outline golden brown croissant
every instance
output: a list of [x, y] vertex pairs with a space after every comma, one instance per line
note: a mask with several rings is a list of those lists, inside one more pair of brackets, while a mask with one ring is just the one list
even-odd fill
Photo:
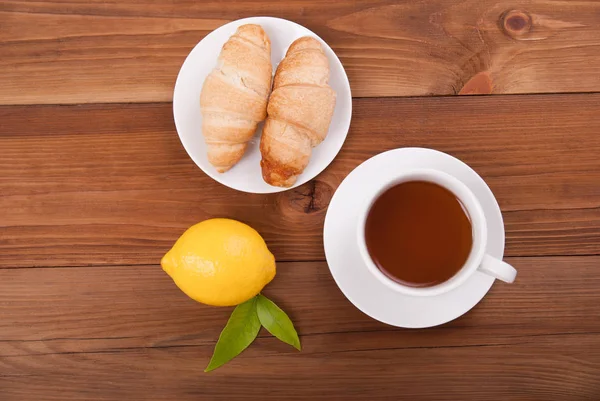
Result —
[[312, 37], [303, 37], [293, 42], [289, 48], [285, 57], [279, 65], [276, 72], [273, 89], [268, 105], [268, 115], [263, 131], [260, 146], [262, 157], [261, 164], [264, 181], [272, 185], [286, 187], [292, 186], [308, 164], [313, 148], [323, 141], [327, 134], [334, 110], [336, 94], [328, 84], [329, 74], [329, 65], [328, 60], [319, 42]]
[[241, 159], [247, 147], [247, 143], [253, 136], [259, 122], [265, 119], [267, 102], [271, 86], [272, 68], [270, 56], [271, 50], [270, 40], [260, 25], [247, 24], [239, 27], [236, 32], [224, 45], [218, 59], [218, 64], [205, 80], [200, 97], [200, 102], [202, 117], [202, 130], [206, 143], [209, 162], [220, 172], [226, 172]]

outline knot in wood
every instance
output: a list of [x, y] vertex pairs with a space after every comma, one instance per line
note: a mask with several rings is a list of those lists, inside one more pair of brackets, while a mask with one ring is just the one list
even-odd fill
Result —
[[494, 88], [492, 80], [489, 71], [483, 71], [478, 73], [469, 79], [464, 85], [458, 94], [461, 95], [474, 95], [491, 94]]
[[333, 192], [332, 188], [327, 184], [321, 181], [313, 180], [289, 192], [289, 200], [292, 208], [307, 214], [314, 213], [327, 208], [330, 202]]
[[502, 18], [501, 25], [504, 31], [507, 35], [511, 37], [516, 38], [525, 34], [529, 32], [532, 25], [532, 21], [531, 17], [527, 12], [519, 10], [510, 10], [504, 14]]

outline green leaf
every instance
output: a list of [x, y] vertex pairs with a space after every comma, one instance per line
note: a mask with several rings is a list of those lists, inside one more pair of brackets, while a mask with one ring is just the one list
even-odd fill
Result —
[[232, 313], [225, 327], [221, 332], [212, 357], [204, 372], [208, 372], [221, 366], [240, 354], [244, 350], [254, 341], [260, 329], [261, 325], [257, 313], [257, 297], [254, 297], [249, 300], [237, 306]]
[[257, 297], [257, 313], [261, 324], [273, 335], [280, 340], [290, 345], [299, 350], [301, 350], [300, 340], [292, 322], [284, 311], [280, 309], [277, 305], [263, 295], [259, 294]]

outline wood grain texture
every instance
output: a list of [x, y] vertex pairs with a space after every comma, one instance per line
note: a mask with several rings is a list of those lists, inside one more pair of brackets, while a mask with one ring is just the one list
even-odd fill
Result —
[[182, 0], [173, 2], [141, 0], [110, 2], [99, 0], [80, 2], [55, 1], [35, 2], [10, 0], [0, 3], [0, 67], [0, 104], [127, 102], [170, 101], [176, 75], [185, 57], [197, 42], [213, 29], [235, 19], [258, 15], [268, 15], [290, 19], [307, 26], [329, 42], [345, 65], [355, 95], [361, 97], [390, 96], [441, 95], [464, 93], [513, 93], [584, 92], [600, 90], [600, 4], [592, 1], [573, 2], [541, 0], [515, 2], [506, 0], [469, 0], [454, 2], [431, 0], [421, 2], [372, 0], [352, 1], [288, 1], [276, 4], [262, 0], [235, 2]]
[[214, 182], [193, 164], [180, 144], [172, 122], [171, 107], [167, 104], [13, 107], [0, 108], [0, 261], [3, 267], [155, 264], [187, 227], [206, 218], [223, 216], [245, 221], [262, 233], [278, 260], [323, 260], [322, 225], [330, 198], [342, 179], [357, 165], [379, 152], [399, 147], [420, 146], [443, 150], [465, 161], [484, 177], [496, 195], [504, 214], [507, 233], [507, 256], [600, 254], [600, 140], [600, 95], [586, 95], [381, 99], [359, 99], [354, 102], [354, 117], [348, 139], [334, 163], [317, 179], [297, 189], [278, 194], [256, 195], [239, 193]]
[[[149, 0], [30, 1], [10, 0], [0, 2], [0, 157], [0, 401], [189, 400], [333, 400], [598, 401], [600, 391], [600, 93], [540, 95], [399, 98], [405, 96], [600, 92], [600, 2], [549, 0], [425, 0], [291, 1]], [[422, 330], [404, 330], [385, 325], [361, 313], [340, 293], [324, 261], [321, 227], [332, 195], [346, 175], [363, 161], [385, 150], [410, 146], [430, 147], [452, 154], [470, 164], [489, 184], [502, 207], [507, 233], [506, 256], [520, 273], [515, 284], [496, 283], [483, 301], [464, 316], [443, 326]], [[172, 120], [171, 103], [172, 92], [177, 72], [192, 47], [212, 30], [232, 20], [256, 15], [269, 15], [293, 20], [310, 28], [330, 43], [345, 65], [355, 96], [351, 131], [342, 150], [331, 166], [314, 180], [295, 190], [269, 195], [242, 194], [214, 182], [195, 166], [179, 143]], [[186, 227], [209, 217], [230, 217], [249, 223], [263, 235], [278, 261], [277, 277], [264, 292], [290, 314], [300, 334], [304, 351], [299, 353], [262, 330], [256, 342], [238, 358], [211, 374], [202, 374], [231, 309], [202, 306], [185, 296], [156, 264]]]
[[202, 373], [231, 308], [204, 307], [185, 297], [158, 266], [137, 266], [36, 269], [0, 269], [0, 398], [4, 400], [89, 400], [236, 399], [246, 397], [266, 399], [338, 399], [380, 399], [404, 395], [401, 399], [434, 400], [594, 400], [600, 388], [600, 321], [592, 317], [600, 315], [600, 269], [600, 257], [509, 258], [519, 270], [518, 281], [512, 285], [496, 283], [487, 297], [472, 312], [444, 326], [423, 330], [397, 329], [372, 320], [353, 307], [338, 290], [324, 262], [279, 263], [277, 278], [267, 287], [266, 294], [285, 308], [297, 325], [303, 346], [301, 354], [262, 331], [258, 340], [238, 358], [208, 376]]
[[4, 358], [1, 362], [8, 374], [0, 377], [0, 395], [5, 401], [140, 400], [283, 400], [382, 400], [397, 399], [451, 401], [496, 401], [500, 399], [510, 401], [595, 401], [600, 390], [597, 336], [568, 335], [530, 340], [513, 346], [497, 345], [478, 347], [411, 349], [402, 348], [301, 355], [269, 355], [264, 352], [272, 341], [258, 339], [247, 358], [231, 361], [226, 370], [203, 375], [200, 361], [208, 359], [212, 347], [187, 347], [164, 349], [137, 349], [73, 355], [66, 354]]
[[[515, 285], [496, 283], [489, 294], [473, 311], [457, 320], [441, 327], [424, 330], [401, 330], [378, 322], [361, 313], [346, 300], [336, 285], [325, 262], [284, 262], [278, 264], [277, 277], [264, 292], [290, 314], [302, 338], [305, 353], [346, 350], [346, 341], [351, 341], [353, 348], [392, 347], [396, 344], [402, 347], [471, 346], [519, 342], [522, 337], [552, 335], [600, 333], [600, 321], [591, 317], [600, 315], [600, 294], [596, 291], [600, 283], [599, 256], [581, 257], [533, 257], [508, 259], [520, 271]], [[12, 269], [0, 269], [0, 356], [37, 355], [59, 353], [99, 352], [136, 347], [168, 347], [194, 345], [213, 345], [232, 309], [203, 306], [184, 295], [158, 265], [136, 266]], [[333, 343], [311, 339], [325, 334], [346, 340]]]

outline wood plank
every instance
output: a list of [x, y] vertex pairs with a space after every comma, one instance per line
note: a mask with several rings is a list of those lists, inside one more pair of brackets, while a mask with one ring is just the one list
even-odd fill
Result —
[[155, 264], [188, 226], [207, 218], [223, 216], [245, 221], [258, 229], [279, 260], [323, 260], [322, 227], [329, 200], [342, 179], [361, 162], [382, 151], [403, 146], [431, 147], [455, 155], [475, 168], [491, 186], [503, 210], [507, 232], [507, 256], [600, 254], [600, 136], [600, 94], [586, 95], [380, 99], [359, 99], [354, 102], [354, 120], [346, 143], [334, 163], [314, 181], [294, 190], [272, 195], [251, 195], [230, 190], [205, 176], [186, 155], [173, 128], [170, 104], [0, 107], [0, 267], [142, 264]]
[[0, 76], [0, 104], [170, 101], [175, 77], [185, 57], [195, 44], [210, 31], [231, 20], [257, 15], [268, 15], [290, 19], [305, 25], [323, 37], [335, 50], [346, 67], [355, 95], [361, 97], [443, 95], [462, 93], [520, 93], [600, 91], [600, 27], [598, 23], [599, 3], [591, 1], [564, 2], [549, 0], [539, 0], [515, 3], [507, 0], [470, 0], [458, 2], [431, 0], [422, 2], [374, 0], [325, 2], [293, 0], [275, 6], [264, 0], [224, 3], [217, 0], [202, 1], [186, 0], [174, 2], [144, 0], [67, 2], [59, 0], [39, 2], [8, 0], [0, 3], [0, 64], [3, 72]]
[[[105, 263], [153, 263], [186, 227], [207, 217], [224, 215], [248, 221], [263, 233], [279, 259], [322, 258], [320, 233], [325, 207], [333, 190], [354, 166], [379, 151], [399, 146], [417, 145], [434, 147], [455, 154], [475, 167], [489, 181], [505, 211], [510, 242], [514, 223], [516, 237], [513, 246], [526, 250], [511, 254], [533, 254], [537, 252], [596, 252], [598, 241], [598, 138], [590, 134], [598, 125], [597, 98], [569, 97], [536, 99], [463, 100], [456, 104], [450, 99], [426, 99], [398, 101], [357, 101], [355, 122], [347, 144], [334, 166], [321, 176], [315, 185], [278, 195], [256, 195], [238, 194], [213, 182], [196, 169], [181, 149], [171, 124], [168, 105], [69, 107], [44, 107], [33, 109], [5, 108], [2, 140], [4, 152], [2, 195], [5, 230], [2, 258], [4, 265], [45, 265], [48, 255], [58, 264]], [[506, 127], [506, 117], [521, 107], [520, 119]], [[548, 120], [538, 113], [549, 107], [558, 113]], [[306, 210], [312, 192], [318, 201], [313, 203], [319, 210]], [[457, 122], [454, 113], [464, 109], [472, 109]], [[407, 116], [399, 128], [391, 115]], [[29, 256], [23, 261], [16, 258], [24, 248]], [[572, 120], [575, 111], [586, 123]], [[523, 130], [532, 131], [526, 136], [520, 135]], [[539, 221], [540, 229], [531, 229]]]
[[111, 400], [134, 399], [154, 400], [221, 399], [397, 399], [398, 395], [410, 400], [593, 400], [600, 390], [600, 320], [599, 257], [510, 258], [520, 273], [514, 285], [496, 284], [481, 304], [462, 318], [441, 327], [422, 330], [397, 329], [381, 324], [362, 314], [343, 298], [323, 262], [280, 263], [276, 280], [265, 291], [291, 314], [301, 335], [303, 350], [301, 354], [264, 333], [243, 355], [211, 374], [202, 373], [230, 309], [206, 307], [187, 299], [157, 266], [31, 269], [0, 269], [0, 399], [5, 400]]
[[598, 336], [567, 335], [505, 346], [409, 349], [402, 348], [301, 355], [264, 355], [259, 348], [268, 346], [268, 341], [259, 339], [248, 352], [248, 357], [235, 359], [228, 365], [210, 374], [202, 374], [203, 361], [208, 359], [212, 347], [192, 347], [161, 349], [139, 349], [101, 353], [6, 357], [0, 363], [6, 374], [0, 377], [0, 395], [5, 401], [54, 400], [58, 401], [135, 400], [307, 400], [380, 400], [399, 399], [449, 401], [458, 399], [468, 401], [531, 401], [595, 400], [600, 391]]
[[[502, 344], [514, 344], [533, 340], [539, 336], [598, 333], [600, 339], [600, 294], [597, 290], [600, 285], [600, 256], [583, 257], [533, 257], [508, 259], [519, 271], [518, 281], [512, 285], [496, 283], [486, 298], [470, 313], [446, 325], [425, 330], [402, 330], [380, 323], [363, 314], [346, 300], [334, 282], [325, 262], [295, 262], [279, 263], [276, 279], [265, 289], [265, 293], [287, 311], [296, 325], [307, 353], [319, 353], [352, 349], [389, 348], [400, 346], [407, 348], [476, 346]], [[157, 265], [144, 266], [0, 269], [0, 357], [65, 353], [99, 352], [131, 348], [154, 348], [214, 344], [232, 309], [203, 306], [193, 301], [183, 294]], [[273, 346], [275, 351], [295, 352], [292, 348]]]

